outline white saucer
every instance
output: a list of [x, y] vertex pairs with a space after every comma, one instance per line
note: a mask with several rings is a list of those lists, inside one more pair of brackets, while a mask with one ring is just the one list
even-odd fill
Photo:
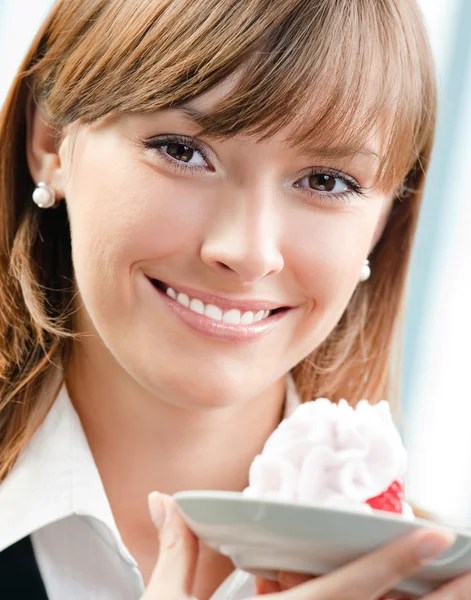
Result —
[[[186, 522], [196, 535], [221, 553], [230, 557], [237, 568], [272, 579], [278, 570], [291, 571], [319, 575], [327, 573], [415, 528], [424, 527], [440, 527], [424, 520], [407, 521], [390, 513], [364, 513], [251, 499], [234, 492], [193, 491], [179, 493], [174, 496]], [[432, 563], [398, 585], [394, 591], [404, 594], [421, 596], [428, 593], [450, 579], [471, 570], [471, 533], [456, 532], [457, 538], [453, 546]]]

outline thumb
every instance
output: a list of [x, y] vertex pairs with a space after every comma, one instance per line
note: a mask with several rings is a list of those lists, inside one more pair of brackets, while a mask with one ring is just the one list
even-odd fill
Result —
[[159, 556], [148, 586], [142, 600], [155, 600], [163, 598], [167, 600], [184, 600], [193, 598], [192, 592], [194, 583], [198, 553], [198, 539], [185, 524], [172, 498], [153, 491], [148, 497], [149, 509], [152, 520], [159, 534]]

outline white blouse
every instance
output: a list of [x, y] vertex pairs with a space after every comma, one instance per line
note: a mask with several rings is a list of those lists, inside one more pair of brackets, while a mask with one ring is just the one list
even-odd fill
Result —
[[[123, 543], [117, 527], [99, 474], [77, 414], [64, 384], [47, 417], [21, 454], [13, 469], [0, 487], [0, 552], [30, 534], [39, 569], [50, 600], [138, 600], [144, 592], [143, 580], [136, 561]], [[255, 594], [254, 577], [237, 569], [226, 579], [210, 600], [243, 600]], [[288, 386], [285, 415], [290, 414], [300, 402], [291, 379]]]

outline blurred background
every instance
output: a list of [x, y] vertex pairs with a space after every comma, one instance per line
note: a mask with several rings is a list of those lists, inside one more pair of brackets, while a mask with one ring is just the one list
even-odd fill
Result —
[[[471, 0], [419, 0], [429, 32], [438, 70], [440, 93], [440, 115], [436, 143], [414, 255], [410, 278], [407, 304], [402, 391], [402, 424], [405, 440], [410, 452], [410, 470], [407, 484], [409, 499], [418, 506], [453, 524], [471, 527], [471, 395], [468, 379], [471, 374], [471, 55]], [[4, 100], [10, 83], [32, 37], [53, 0], [0, 0], [0, 104]]]

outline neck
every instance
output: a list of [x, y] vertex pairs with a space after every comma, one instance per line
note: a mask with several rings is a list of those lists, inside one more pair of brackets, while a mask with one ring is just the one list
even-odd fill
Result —
[[154, 489], [170, 494], [189, 489], [241, 490], [247, 483], [248, 467], [281, 419], [285, 389], [285, 379], [280, 380], [258, 395], [231, 406], [199, 409], [190, 409], [172, 404], [171, 400], [158, 398], [134, 382], [117, 366], [114, 374], [103, 376], [103, 371], [91, 361], [75, 356], [67, 375], [68, 391], [80, 418], [94, 457], [106, 487], [112, 492], [115, 488], [129, 490], [129, 483], [137, 484], [136, 492], [147, 494]]
[[147, 496], [153, 489], [169, 495], [181, 490], [204, 489], [241, 491], [247, 484], [250, 464], [281, 419], [286, 383], [284, 377], [257, 396], [245, 400], [236, 405], [207, 409], [190, 409], [172, 404], [171, 399], [157, 397], [139, 385], [109, 356], [91, 356], [82, 352], [72, 357], [66, 380], [69, 394], [80, 418], [119, 529], [125, 542], [134, 554], [147, 553], [146, 548], [155, 547], [155, 532], [147, 513]]

